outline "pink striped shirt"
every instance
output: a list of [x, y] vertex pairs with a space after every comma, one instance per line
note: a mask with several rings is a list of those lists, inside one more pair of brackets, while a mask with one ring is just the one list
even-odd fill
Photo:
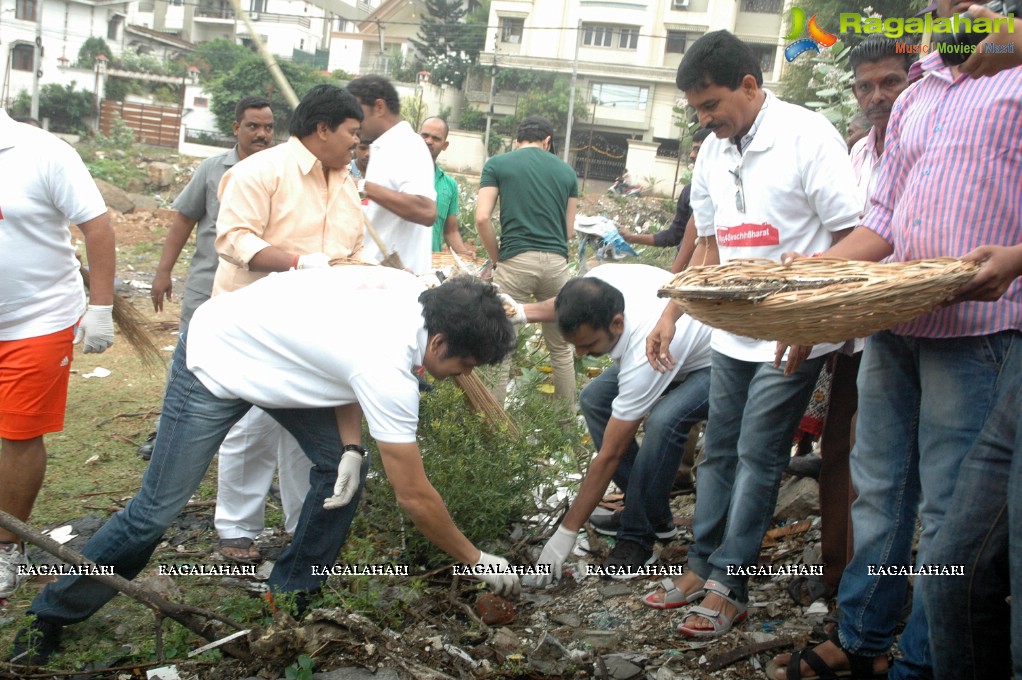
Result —
[[[861, 223], [888, 241], [894, 249], [892, 261], [947, 256], [962, 256], [980, 245], [1016, 245], [1022, 242], [1022, 68], [1010, 69], [992, 77], [974, 79], [965, 74], [954, 80], [936, 52], [918, 64], [926, 76], [903, 92], [893, 106], [872, 206]], [[935, 338], [975, 336], [1011, 329], [1022, 329], [1022, 281], [1016, 280], [999, 302], [967, 302], [940, 309], [893, 329], [899, 335]]]

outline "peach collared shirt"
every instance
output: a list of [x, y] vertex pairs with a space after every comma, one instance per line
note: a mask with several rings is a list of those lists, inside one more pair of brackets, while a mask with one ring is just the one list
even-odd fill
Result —
[[331, 258], [362, 258], [364, 220], [355, 182], [350, 178], [348, 168], [324, 171], [322, 163], [295, 137], [290, 137], [287, 142], [252, 155], [234, 166], [225, 174], [219, 186], [220, 206], [215, 244], [220, 260], [214, 281], [213, 295], [239, 289], [265, 276], [267, 272], [252, 272], [247, 265], [257, 253], [271, 245], [295, 254], [323, 252]]

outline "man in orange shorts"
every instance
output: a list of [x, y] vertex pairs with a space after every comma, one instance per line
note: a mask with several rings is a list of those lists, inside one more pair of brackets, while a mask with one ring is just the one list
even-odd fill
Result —
[[[62, 430], [73, 345], [82, 342], [84, 352], [102, 352], [113, 343], [112, 303], [115, 262], [114, 235], [104, 201], [83, 162], [70, 145], [40, 129], [13, 121], [0, 109], [0, 510], [27, 521], [47, 468], [44, 434]], [[0, 528], [0, 598], [7, 597], [17, 586], [27, 562], [17, 536]], [[90, 271], [90, 302], [88, 306], [68, 223], [77, 223], [84, 236]]]

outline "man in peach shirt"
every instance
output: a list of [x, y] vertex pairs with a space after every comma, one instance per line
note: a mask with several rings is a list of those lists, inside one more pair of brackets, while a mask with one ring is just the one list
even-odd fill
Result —
[[[269, 154], [264, 160], [253, 155], [229, 169], [220, 184], [221, 206], [217, 222], [216, 247], [221, 259], [214, 281], [213, 295], [240, 289], [272, 272], [296, 268], [325, 267], [332, 261], [361, 258], [364, 220], [354, 181], [349, 178], [349, 165], [362, 117], [362, 109], [355, 98], [341, 88], [324, 85], [312, 89], [297, 107], [289, 126], [290, 138], [285, 143], [259, 153]], [[287, 531], [294, 534], [309, 485], [310, 463], [295, 439], [259, 408], [253, 408], [232, 430], [219, 451], [218, 494], [215, 521], [222, 555], [243, 562], [261, 559], [254, 540], [264, 527], [265, 498], [278, 468]]]

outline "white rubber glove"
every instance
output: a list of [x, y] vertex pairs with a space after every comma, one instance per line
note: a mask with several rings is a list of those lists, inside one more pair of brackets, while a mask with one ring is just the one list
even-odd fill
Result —
[[505, 293], [498, 293], [498, 297], [501, 301], [509, 320], [516, 325], [522, 325], [527, 323], [526, 313], [523, 305], [517, 302], [509, 295]]
[[533, 583], [537, 586], [544, 586], [561, 577], [563, 564], [573, 549], [577, 536], [577, 532], [565, 528], [562, 523], [544, 547], [537, 561], [537, 565], [549, 565], [550, 575], [539, 575]]
[[311, 253], [299, 256], [296, 269], [304, 269], [327, 268], [330, 266], [330, 259], [325, 253]]
[[475, 577], [486, 583], [497, 595], [516, 597], [521, 593], [521, 586], [518, 574], [509, 570], [509, 563], [505, 558], [482, 552], [479, 559], [475, 566], [479, 568], [488, 567], [490, 570], [478, 572]]
[[354, 495], [360, 483], [360, 473], [362, 462], [362, 455], [355, 451], [344, 451], [338, 469], [337, 479], [334, 486], [333, 495], [325, 499], [323, 505], [324, 509], [330, 510], [342, 507], [348, 504]]
[[83, 353], [102, 353], [114, 343], [114, 327], [112, 315], [113, 305], [90, 305], [78, 325], [73, 343], [78, 344], [84, 340]]

